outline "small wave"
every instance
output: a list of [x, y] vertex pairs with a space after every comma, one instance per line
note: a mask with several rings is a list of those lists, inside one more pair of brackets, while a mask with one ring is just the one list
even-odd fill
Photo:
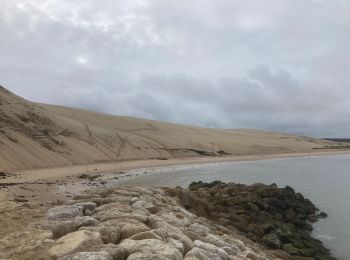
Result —
[[334, 239], [334, 237], [323, 235], [317, 235], [317, 237], [322, 238], [326, 238], [324, 239], [330, 240]]

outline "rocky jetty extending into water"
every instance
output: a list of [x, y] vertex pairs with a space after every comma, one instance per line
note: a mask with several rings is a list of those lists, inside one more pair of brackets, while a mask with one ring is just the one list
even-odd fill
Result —
[[187, 190], [179, 187], [175, 189], [169, 189], [168, 193], [179, 198], [182, 204], [186, 209], [195, 214], [215, 221], [224, 226], [236, 230], [250, 239], [271, 249], [280, 249], [294, 256], [311, 257], [315, 259], [335, 259], [330, 254], [329, 250], [325, 248], [319, 240], [315, 239], [311, 236], [312, 227], [311, 223], [315, 222], [320, 218], [328, 217], [326, 213], [318, 211], [311, 201], [307, 199], [300, 193], [296, 193], [291, 187], [279, 188], [274, 184], [268, 186], [263, 184], [247, 185], [231, 183], [223, 183], [219, 181], [211, 183], [205, 183], [201, 182], [193, 182]]
[[[0, 259], [28, 259], [91, 260], [133, 260], [137, 259], [164, 260], [168, 259], [179, 260], [211, 260], [228, 259], [232, 260], [247, 259], [257, 260], [280, 259], [330, 259], [328, 252], [317, 242], [313, 242], [321, 251], [308, 254], [313, 258], [298, 257], [307, 249], [296, 244], [298, 238], [303, 245], [311, 241], [307, 230], [303, 236], [301, 228], [311, 229], [306, 219], [313, 220], [316, 210], [311, 203], [288, 188], [280, 189], [274, 186], [255, 185], [251, 186], [218, 183], [210, 184], [198, 183], [191, 185], [190, 189], [172, 188], [116, 187], [112, 189], [95, 189], [79, 195], [65, 204], [49, 209], [45, 221], [33, 225], [24, 232], [11, 234], [0, 239]], [[288, 249], [287, 245], [294, 250], [301, 250], [296, 254]], [[261, 243], [268, 247], [259, 245], [251, 240]], [[284, 206], [285, 213], [280, 212]], [[293, 256], [283, 251], [289, 251]], [[278, 204], [283, 202], [285, 206]]]

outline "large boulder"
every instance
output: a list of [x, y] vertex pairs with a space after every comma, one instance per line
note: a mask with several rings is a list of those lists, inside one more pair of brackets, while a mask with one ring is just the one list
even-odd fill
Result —
[[[166, 257], [162, 259], [178, 260], [182, 260], [184, 258], [183, 257], [179, 250], [172, 245], [160, 240], [154, 239], [136, 240], [126, 239], [120, 243], [120, 247], [125, 249], [127, 253], [128, 257], [129, 256], [136, 253], [144, 253], [158, 255], [162, 257]], [[137, 258], [132, 257], [135, 259]], [[146, 259], [148, 258], [143, 258]]]
[[154, 203], [153, 205], [152, 203], [141, 200], [137, 200], [139, 201], [134, 202], [132, 205], [133, 208], [138, 209], [145, 209], [154, 207]]
[[97, 226], [100, 222], [98, 221], [92, 217], [88, 216], [79, 217], [81, 216], [70, 219], [66, 219], [51, 221], [49, 221], [39, 226], [43, 229], [52, 231], [53, 235], [54, 238], [58, 238], [67, 234], [73, 232], [77, 230], [81, 227], [93, 226]]
[[173, 245], [176, 248], [182, 253], [180, 254], [184, 254], [185, 252], [185, 251], [183, 243], [177, 240], [170, 238], [166, 238], [168, 239], [163, 240], [169, 244]]
[[66, 235], [62, 237], [56, 241], [56, 245], [50, 249], [49, 253], [53, 258], [57, 258], [69, 255], [78, 252], [84, 251], [88, 251], [95, 246], [103, 243], [99, 232], [95, 232], [86, 230], [80, 230], [82, 231], [77, 231]]
[[115, 207], [111, 208], [107, 208], [103, 210], [100, 210], [93, 216], [97, 219], [102, 222], [109, 220], [118, 219], [133, 219], [145, 223], [147, 219], [147, 215], [142, 211], [133, 210], [127, 211], [123, 211], [118, 207]]
[[191, 240], [195, 241], [207, 236], [209, 234], [210, 230], [209, 228], [204, 226], [197, 223], [193, 223], [195, 224], [191, 224], [189, 227], [185, 227], [183, 230], [184, 234], [188, 236]]
[[152, 230], [149, 227], [143, 223], [139, 222], [140, 223], [128, 223], [122, 226], [121, 231], [121, 238], [122, 240], [130, 237], [136, 234]]
[[137, 252], [132, 254], [126, 259], [129, 260], [169, 260], [169, 258], [165, 256], [156, 253], [144, 252]]
[[96, 203], [92, 202], [77, 202], [79, 203], [74, 203], [73, 206], [83, 207], [82, 208], [85, 215], [87, 211], [92, 211], [97, 207]]
[[122, 248], [118, 245], [112, 244], [102, 244], [104, 245], [99, 245], [94, 247], [94, 251], [103, 251], [107, 252], [111, 255], [113, 260], [125, 260], [126, 258], [126, 250]]
[[135, 240], [152, 239], [156, 239], [161, 240], [163, 239], [152, 231], [146, 231], [144, 232], [138, 233], [130, 237], [128, 238], [130, 239]]
[[49, 209], [47, 213], [47, 219], [50, 220], [58, 220], [70, 218], [74, 218], [79, 216], [83, 216], [83, 206], [67, 205], [65, 206], [59, 206]]
[[101, 224], [95, 227], [82, 227], [78, 230], [86, 230], [98, 232], [100, 233], [102, 241], [106, 244], [110, 243], [115, 244], [119, 242], [121, 234], [121, 231], [119, 227], [117, 226], [108, 225], [105, 223], [101, 223]]
[[219, 256], [213, 253], [209, 255], [203, 250], [199, 248], [195, 247], [186, 254], [184, 259], [189, 260], [221, 260]]
[[206, 237], [202, 238], [202, 241], [213, 245], [221, 248], [226, 251], [229, 255], [241, 256], [243, 255], [240, 249], [237, 245], [228, 243], [224, 241], [221, 237], [212, 234], [208, 234]]
[[57, 258], [59, 259], [57, 260], [113, 260], [112, 256], [107, 252], [103, 251], [99, 251], [101, 252], [81, 252], [67, 256]]
[[194, 245], [191, 239], [189, 238], [185, 235], [179, 230], [173, 229], [159, 228], [152, 231], [155, 233], [163, 239], [171, 238], [180, 241], [184, 246], [184, 251], [185, 253], [192, 249]]
[[201, 249], [206, 252], [206, 253], [209, 257], [211, 254], [219, 255], [217, 256], [221, 257], [219, 258], [224, 260], [228, 259], [228, 253], [224, 250], [214, 245], [200, 241], [201, 240], [197, 240], [194, 242], [194, 246]]

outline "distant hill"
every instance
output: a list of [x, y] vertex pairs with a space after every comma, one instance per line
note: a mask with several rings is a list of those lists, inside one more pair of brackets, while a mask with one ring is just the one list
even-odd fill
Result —
[[243, 129], [232, 130], [218, 129], [209, 129], [198, 127], [173, 124], [125, 116], [113, 116], [79, 109], [50, 105], [34, 103], [17, 96], [0, 85], [0, 170], [5, 170], [50, 167], [78, 164], [125, 160], [203, 156], [243, 155], [307, 152], [315, 148], [323, 148], [329, 141], [285, 134]]

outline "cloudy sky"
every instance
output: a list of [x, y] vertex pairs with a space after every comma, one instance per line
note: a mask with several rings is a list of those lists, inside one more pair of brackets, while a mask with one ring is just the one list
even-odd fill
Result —
[[84, 108], [112, 114], [129, 115], [171, 122], [223, 128], [254, 128], [317, 136], [350, 136], [350, 1], [346, 0], [135, 0], [0, 0], [0, 84], [30, 100]]

